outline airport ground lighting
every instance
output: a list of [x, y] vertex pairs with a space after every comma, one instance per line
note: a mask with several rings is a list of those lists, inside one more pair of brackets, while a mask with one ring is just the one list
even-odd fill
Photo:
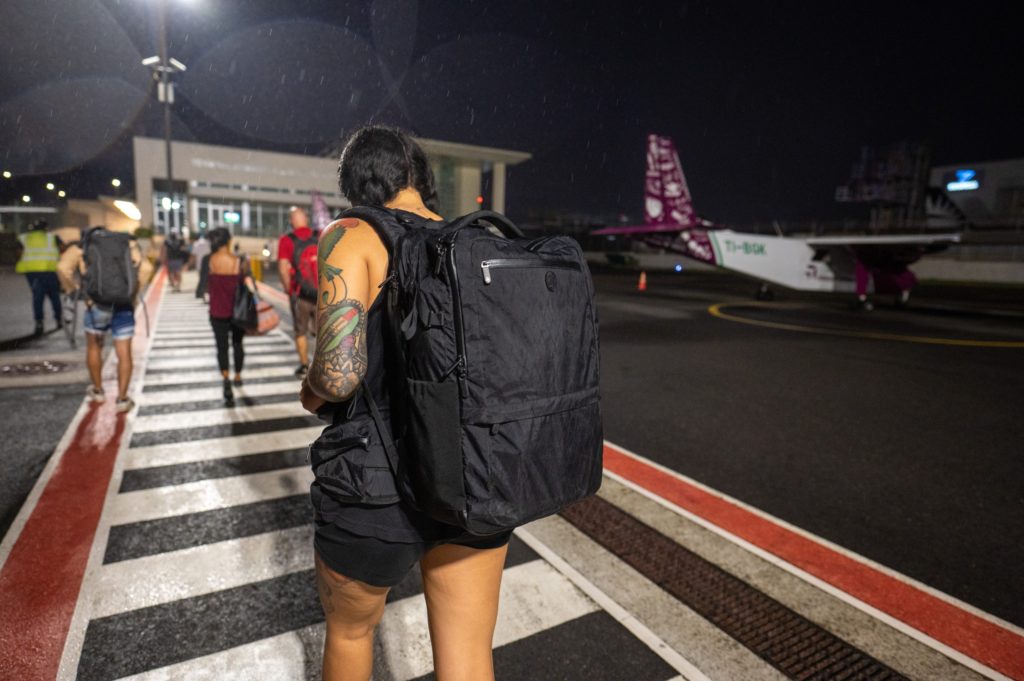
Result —
[[[178, 60], [168, 56], [167, 51], [166, 20], [168, 0], [155, 0], [159, 18], [159, 54], [142, 60], [142, 64], [152, 69], [154, 78], [157, 82], [157, 99], [164, 104], [164, 132], [165, 144], [167, 195], [173, 197], [173, 168], [171, 154], [171, 106], [174, 101], [174, 86], [169, 77], [174, 73], [187, 71], [186, 66]], [[169, 226], [171, 221], [169, 217], [164, 226], [165, 232]]]

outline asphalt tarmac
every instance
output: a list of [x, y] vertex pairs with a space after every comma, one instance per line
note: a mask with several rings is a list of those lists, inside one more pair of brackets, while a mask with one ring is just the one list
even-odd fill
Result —
[[872, 313], [853, 312], [843, 298], [780, 292], [767, 306], [753, 302], [754, 283], [727, 275], [700, 273], [651, 275], [645, 293], [636, 292], [636, 273], [596, 272], [601, 320], [602, 382], [606, 438], [794, 525], [1018, 625], [1024, 625], [1024, 425], [1020, 416], [1024, 377], [1024, 290], [922, 286], [907, 310], [881, 305]]

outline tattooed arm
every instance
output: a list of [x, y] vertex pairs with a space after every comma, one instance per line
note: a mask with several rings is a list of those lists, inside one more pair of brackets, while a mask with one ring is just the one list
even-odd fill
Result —
[[320, 239], [318, 247], [318, 288], [316, 349], [304, 384], [303, 401], [306, 405], [306, 389], [324, 401], [335, 402], [342, 401], [351, 396], [365, 375], [367, 363], [365, 330], [366, 326], [366, 311], [369, 306], [369, 278], [364, 235], [370, 228], [358, 228], [359, 222], [353, 219], [342, 219], [327, 227]]

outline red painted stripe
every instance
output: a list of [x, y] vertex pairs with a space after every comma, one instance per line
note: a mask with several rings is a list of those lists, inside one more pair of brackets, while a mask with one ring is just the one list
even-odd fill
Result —
[[1024, 679], [1024, 637], [868, 565], [655, 467], [606, 442], [604, 450], [605, 468], [824, 581], [865, 603], [903, 622], [936, 640], [1012, 678]]
[[[63, 453], [54, 452], [60, 459], [11, 550], [0, 574], [0, 649], [0, 678], [29, 681], [54, 679], [57, 672], [124, 429], [125, 417], [115, 409], [116, 381], [105, 386], [107, 401], [91, 408], [80, 422], [73, 439]], [[147, 303], [155, 316], [165, 280], [165, 270], [160, 271], [147, 296]], [[145, 342], [145, 325], [137, 322], [134, 342]]]

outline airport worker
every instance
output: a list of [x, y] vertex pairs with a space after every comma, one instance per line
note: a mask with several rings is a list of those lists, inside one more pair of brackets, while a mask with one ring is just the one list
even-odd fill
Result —
[[280, 238], [278, 244], [278, 271], [282, 287], [288, 295], [293, 322], [294, 340], [300, 363], [294, 374], [303, 379], [308, 369], [308, 335], [315, 333], [317, 275], [316, 268], [318, 235], [310, 228], [307, 212], [300, 207], [292, 206], [289, 215], [291, 230]]
[[57, 266], [60, 256], [60, 239], [47, 231], [48, 223], [44, 220], [36, 220], [27, 233], [19, 235], [17, 248], [19, 257], [15, 272], [24, 274], [31, 291], [33, 313], [35, 325], [34, 336], [42, 336], [44, 329], [44, 299], [49, 298], [57, 329], [62, 326], [62, 307], [60, 297], [60, 289], [57, 273]]
[[[372, 670], [374, 629], [383, 615], [387, 594], [418, 560], [423, 580], [436, 675], [440, 679], [493, 680], [492, 646], [498, 608], [500, 581], [511, 531], [485, 536], [467, 535], [461, 528], [437, 521], [405, 503], [384, 497], [376, 505], [354, 504], [315, 481], [311, 489], [315, 519], [315, 562], [319, 593], [326, 618], [323, 680], [368, 680]], [[321, 239], [320, 267], [326, 279], [317, 307], [318, 327], [316, 354], [301, 388], [302, 405], [311, 412], [332, 411], [353, 433], [374, 426], [364, 409], [350, 409], [356, 389], [372, 394], [381, 405], [387, 404], [386, 387], [390, 366], [384, 352], [385, 307], [374, 302], [386, 277], [389, 255], [373, 226], [350, 217], [331, 223]], [[356, 130], [343, 149], [339, 171], [340, 189], [353, 205], [395, 208], [429, 220], [439, 220], [434, 178], [422, 148], [404, 132], [377, 126]]]

